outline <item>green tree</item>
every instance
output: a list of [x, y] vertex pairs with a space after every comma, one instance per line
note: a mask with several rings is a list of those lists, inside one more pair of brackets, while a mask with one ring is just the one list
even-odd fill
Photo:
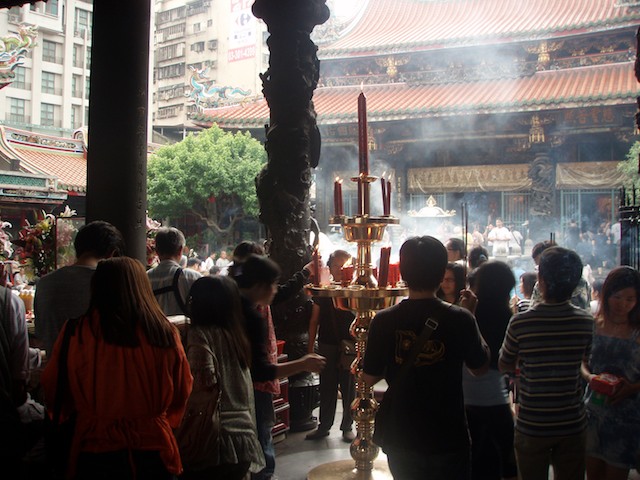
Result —
[[626, 160], [619, 162], [617, 166], [618, 170], [624, 174], [624, 186], [629, 188], [634, 184], [638, 187], [640, 181], [639, 168], [640, 142], [635, 142], [632, 146], [626, 157]]
[[241, 219], [258, 216], [258, 205], [254, 180], [266, 161], [266, 153], [261, 143], [246, 133], [227, 133], [216, 125], [195, 135], [191, 134], [179, 143], [162, 147], [150, 157], [148, 164], [148, 203], [150, 214], [153, 218], [178, 218], [191, 214], [202, 220], [224, 243], [228, 243], [236, 223]]

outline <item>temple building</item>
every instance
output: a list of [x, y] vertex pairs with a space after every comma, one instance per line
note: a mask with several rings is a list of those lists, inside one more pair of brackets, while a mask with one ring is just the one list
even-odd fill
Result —
[[[621, 174], [615, 169], [637, 138], [633, 120], [639, 88], [634, 76], [635, 34], [640, 18], [640, 5], [618, 0], [528, 0], [469, 0], [447, 1], [395, 0], [360, 0], [361, 8], [339, 23], [334, 17], [313, 32], [321, 64], [321, 79], [313, 98], [322, 139], [321, 163], [316, 170], [316, 217], [323, 226], [333, 212], [333, 179], [344, 179], [344, 213], [353, 214], [356, 208], [356, 188], [349, 178], [357, 174], [357, 97], [362, 90], [367, 97], [371, 174], [391, 178], [393, 190], [392, 213], [402, 217], [421, 210], [431, 195], [444, 210], [459, 210], [463, 202], [469, 206], [469, 221], [482, 227], [501, 217], [507, 223], [532, 234], [564, 229], [572, 220], [580, 222], [582, 229], [595, 231], [603, 223], [616, 221]], [[191, 116], [194, 123], [204, 128], [215, 123], [228, 130], [247, 130], [264, 139], [264, 126], [269, 120], [269, 107], [263, 98], [233, 106], [200, 109]]]

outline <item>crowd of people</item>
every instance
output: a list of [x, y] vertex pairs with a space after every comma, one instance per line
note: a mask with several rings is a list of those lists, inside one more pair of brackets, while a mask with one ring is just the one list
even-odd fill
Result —
[[[280, 392], [278, 379], [306, 371], [320, 373], [319, 427], [305, 437], [312, 442], [328, 436], [335, 419], [339, 391], [343, 407], [339, 426], [345, 443], [355, 439], [350, 406], [356, 394], [347, 351], [354, 348], [350, 330], [354, 314], [337, 310], [331, 302], [313, 298], [307, 355], [279, 364], [270, 306], [296, 295], [318, 267], [312, 261], [284, 283], [279, 268], [256, 242], [244, 241], [230, 254], [209, 255], [204, 261], [184, 262], [185, 237], [177, 228], [161, 227], [156, 234], [157, 265], [149, 269], [128, 256], [120, 231], [106, 222], [93, 222], [80, 229], [75, 240], [77, 261], [40, 279], [35, 296], [35, 336], [42, 350], [30, 347], [23, 303], [7, 289], [0, 286], [0, 408], [0, 456], [6, 469], [19, 479], [25, 458], [45, 454], [40, 465], [51, 478], [221, 479], [273, 479], [276, 461], [271, 434], [274, 423], [273, 396]], [[458, 480], [541, 479], [553, 468], [555, 479], [623, 480], [637, 464], [640, 451], [640, 312], [640, 273], [629, 267], [614, 267], [602, 282], [589, 282], [580, 254], [547, 241], [533, 246], [529, 270], [493, 258], [484, 245], [473, 245], [467, 256], [461, 239], [440, 240], [425, 236], [407, 238], [399, 252], [399, 267], [409, 295], [398, 304], [378, 313], [371, 322], [363, 365], [363, 381], [372, 386], [383, 378], [390, 384], [384, 399], [393, 419], [376, 424], [394, 478]], [[348, 252], [336, 249], [325, 262], [333, 281], [341, 283], [343, 269], [353, 260]], [[28, 382], [30, 371], [42, 367], [41, 398], [32, 399]], [[190, 318], [180, 329], [172, 321], [177, 315]], [[72, 435], [62, 436], [64, 428], [71, 428]]]

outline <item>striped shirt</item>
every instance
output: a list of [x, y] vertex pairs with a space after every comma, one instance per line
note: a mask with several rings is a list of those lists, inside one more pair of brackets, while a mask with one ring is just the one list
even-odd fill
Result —
[[594, 326], [593, 317], [587, 312], [572, 305], [568, 302], [557, 304], [539, 304], [525, 312], [514, 315], [510, 321], [500, 353], [500, 361], [512, 365], [518, 363], [520, 371], [518, 390], [520, 406], [516, 427], [521, 433], [532, 436], [565, 436], [580, 433], [586, 427], [586, 421], [580, 368], [582, 360], [590, 358]]

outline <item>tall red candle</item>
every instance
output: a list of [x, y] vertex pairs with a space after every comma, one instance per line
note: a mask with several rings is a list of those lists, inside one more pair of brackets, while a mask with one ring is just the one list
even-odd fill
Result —
[[359, 150], [359, 174], [369, 175], [368, 158], [368, 149], [367, 126], [367, 111], [366, 98], [363, 92], [360, 92], [358, 99], [358, 128]]
[[386, 179], [383, 177], [381, 177], [381, 181], [382, 199], [383, 211], [383, 215], [388, 215], [387, 205], [386, 203], [387, 199], [386, 188], [387, 184], [386, 183]]
[[337, 214], [337, 215], [341, 216], [344, 215], [343, 201], [342, 190], [342, 180], [338, 180], [338, 202], [339, 210]]
[[384, 288], [388, 285], [389, 273], [389, 269], [390, 253], [391, 247], [382, 247], [380, 251], [380, 263], [379, 268], [378, 283], [379, 287]]
[[390, 215], [390, 211], [391, 193], [392, 188], [390, 180], [387, 180], [386, 193], [386, 211], [385, 215]]
[[341, 196], [341, 191], [340, 193], [341, 187], [338, 179], [337, 177], [334, 183], [334, 214], [335, 216], [339, 216], [342, 214], [340, 210]]

